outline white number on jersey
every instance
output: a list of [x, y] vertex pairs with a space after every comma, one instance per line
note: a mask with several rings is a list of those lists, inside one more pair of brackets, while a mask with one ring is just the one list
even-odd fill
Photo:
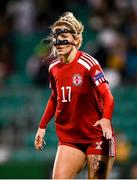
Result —
[[[65, 86], [61, 87], [62, 93], [62, 102], [70, 102], [71, 100], [71, 87], [69, 86], [63, 87]], [[67, 94], [66, 98], [65, 95], [65, 94]]]

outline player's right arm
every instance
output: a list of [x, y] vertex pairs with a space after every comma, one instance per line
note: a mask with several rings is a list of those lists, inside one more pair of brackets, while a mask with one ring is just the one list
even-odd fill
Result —
[[43, 146], [44, 141], [44, 137], [46, 129], [48, 123], [54, 115], [56, 110], [57, 98], [55, 90], [52, 90], [52, 91], [51, 95], [49, 99], [46, 107], [41, 120], [39, 126], [38, 130], [35, 137], [35, 141], [34, 143], [35, 147], [37, 150], [41, 150]]
[[46, 107], [40, 122], [38, 130], [35, 137], [35, 141], [34, 143], [35, 147], [37, 150], [41, 150], [43, 148], [44, 138], [45, 132], [49, 121], [51, 120], [55, 113], [57, 104], [57, 96], [54, 80], [53, 76], [50, 73], [50, 87], [52, 90], [52, 91], [51, 95], [49, 99]]

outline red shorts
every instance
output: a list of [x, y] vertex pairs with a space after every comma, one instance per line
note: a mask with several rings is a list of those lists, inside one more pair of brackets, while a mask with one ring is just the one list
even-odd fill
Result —
[[94, 140], [92, 141], [94, 142], [88, 143], [77, 143], [65, 142], [59, 141], [58, 145], [64, 145], [68, 146], [73, 147], [80, 150], [86, 154], [87, 155], [97, 155], [112, 156], [116, 156], [116, 144], [114, 136], [112, 139], [108, 140], [104, 137], [102, 137], [102, 138]]

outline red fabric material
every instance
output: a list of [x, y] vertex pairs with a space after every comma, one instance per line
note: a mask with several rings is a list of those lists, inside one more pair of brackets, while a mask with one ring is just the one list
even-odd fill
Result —
[[105, 118], [110, 120], [112, 119], [112, 115], [114, 107], [114, 99], [110, 91], [108, 84], [104, 83], [100, 84], [98, 87], [97, 85], [97, 89], [100, 95], [102, 96], [103, 100], [103, 114], [102, 118]]
[[108, 140], [104, 137], [101, 137], [98, 139], [93, 140], [91, 143], [75, 143], [65, 142], [59, 141], [58, 146], [63, 145], [75, 148], [81, 151], [87, 155], [102, 155], [115, 157], [116, 155], [116, 142], [115, 137], [111, 137], [113, 138]]
[[93, 139], [99, 138], [103, 136], [101, 126], [93, 126], [97, 121], [104, 117], [104, 118], [111, 119], [113, 108], [112, 97], [110, 94], [106, 79], [102, 70], [99, 64], [95, 59], [90, 56], [86, 54], [86, 55], [82, 52], [78, 51], [74, 60], [70, 63], [66, 64], [58, 59], [52, 62], [49, 68], [50, 78], [50, 86], [56, 93], [50, 97], [49, 101], [46, 108], [40, 123], [40, 128], [46, 128], [48, 123], [55, 113], [55, 122], [57, 135], [59, 139], [64, 142], [83, 143], [89, 143], [93, 141]]
[[48, 123], [54, 115], [55, 113], [56, 108], [57, 100], [56, 92], [53, 90], [52, 89], [52, 93], [49, 99], [43, 115], [39, 125], [39, 128], [45, 129], [46, 128]]

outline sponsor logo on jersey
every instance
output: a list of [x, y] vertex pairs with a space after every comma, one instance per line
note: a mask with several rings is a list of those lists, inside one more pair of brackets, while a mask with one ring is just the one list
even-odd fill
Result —
[[72, 78], [72, 82], [74, 86], [80, 86], [82, 83], [83, 82], [82, 77], [80, 74], [74, 74]]
[[102, 149], [101, 144], [102, 146], [103, 141], [99, 141], [101, 142], [96, 142], [96, 149], [101, 150]]

